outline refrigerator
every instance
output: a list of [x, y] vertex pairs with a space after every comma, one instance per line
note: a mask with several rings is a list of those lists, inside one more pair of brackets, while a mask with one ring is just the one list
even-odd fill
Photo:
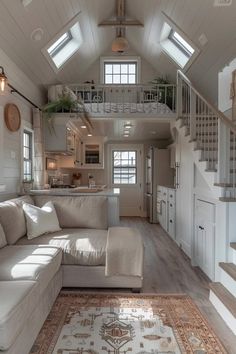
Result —
[[161, 149], [154, 147], [150, 147], [146, 157], [146, 190], [145, 194], [146, 198], [146, 202], [147, 216], [150, 223], [158, 223], [157, 204], [157, 186], [160, 185], [160, 186], [173, 187], [174, 185], [174, 169], [170, 167], [170, 149]]

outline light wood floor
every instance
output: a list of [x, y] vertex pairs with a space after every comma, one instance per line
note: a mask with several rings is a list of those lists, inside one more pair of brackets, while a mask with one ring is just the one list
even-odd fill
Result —
[[[192, 267], [188, 258], [179, 248], [176, 244], [165, 232], [158, 224], [151, 224], [143, 218], [133, 217], [121, 217], [121, 226], [128, 226], [138, 228], [143, 236], [143, 240], [145, 247], [144, 276], [144, 282], [142, 290], [143, 293], [167, 293], [171, 294], [182, 293], [186, 293], [191, 297], [210, 324], [224, 345], [229, 354], [236, 354], [236, 336], [230, 331], [209, 301], [209, 280], [199, 268]], [[100, 292], [105, 290], [94, 289], [93, 291]], [[107, 289], [106, 291], [112, 291]], [[130, 290], [124, 290], [128, 292]]]
[[191, 297], [210, 324], [224, 345], [229, 354], [236, 354], [236, 336], [230, 331], [209, 301], [209, 280], [200, 269], [196, 267], [192, 267], [188, 258], [158, 224], [150, 224], [143, 218], [121, 218], [121, 224], [124, 226], [129, 226], [138, 228], [142, 234], [145, 247], [144, 282], [142, 292], [147, 293], [186, 293]]

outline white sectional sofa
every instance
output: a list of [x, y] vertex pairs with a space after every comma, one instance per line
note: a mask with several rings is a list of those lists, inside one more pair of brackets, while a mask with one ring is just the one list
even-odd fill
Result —
[[[0, 351], [4, 354], [24, 354], [28, 353], [62, 286], [67, 287], [108, 287], [141, 289], [142, 285], [142, 275], [124, 274], [105, 275], [106, 266], [107, 244], [108, 231], [109, 227], [108, 221], [107, 198], [100, 196], [90, 196], [86, 197], [74, 196], [35, 196], [33, 200], [29, 195], [16, 199], [0, 203]], [[23, 203], [34, 204], [40, 207], [50, 200], [54, 203], [60, 226], [62, 230], [37, 237], [31, 240], [27, 238], [26, 222], [23, 209]], [[143, 247], [139, 236], [134, 244], [135, 248], [139, 247], [140, 267], [143, 263]], [[124, 227], [120, 232], [129, 232]]]

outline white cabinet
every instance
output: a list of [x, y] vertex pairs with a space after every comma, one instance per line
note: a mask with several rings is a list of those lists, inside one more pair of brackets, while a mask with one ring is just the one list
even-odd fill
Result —
[[204, 200], [196, 199], [195, 204], [195, 208], [194, 247], [194, 258], [195, 262], [207, 275], [210, 279], [214, 280], [214, 261], [215, 255], [214, 251], [215, 247], [215, 226], [214, 228], [215, 220], [215, 205]]
[[157, 209], [159, 211], [158, 214], [158, 219], [160, 224], [165, 231], [175, 240], [175, 227], [176, 223], [175, 208], [175, 191], [174, 189], [161, 186], [157, 186], [157, 203], [159, 203], [159, 205]]
[[84, 169], [103, 169], [104, 167], [104, 142], [103, 137], [87, 137], [85, 138], [81, 137], [79, 141], [78, 139], [76, 143], [75, 154], [75, 165], [77, 168]]
[[66, 126], [66, 122], [61, 122], [61, 120], [57, 120], [57, 118], [55, 118], [52, 127], [45, 123], [44, 126], [44, 140], [45, 152], [59, 154], [64, 154], [73, 155], [75, 151], [75, 134], [72, 129]]

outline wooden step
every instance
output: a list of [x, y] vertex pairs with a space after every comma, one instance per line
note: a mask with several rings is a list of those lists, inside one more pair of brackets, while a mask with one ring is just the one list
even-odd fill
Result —
[[222, 284], [217, 282], [214, 282], [209, 284], [210, 288], [218, 298], [225, 306], [236, 319], [236, 299]]
[[214, 183], [214, 186], [225, 188], [230, 188], [234, 186], [233, 183]]
[[236, 281], [236, 265], [232, 263], [228, 263], [220, 262], [219, 265], [228, 275]]
[[230, 243], [231, 249], [232, 247], [235, 251], [236, 249], [236, 242], [231, 242], [233, 243]]
[[222, 202], [236, 202], [236, 198], [230, 197], [221, 197], [218, 199]]

